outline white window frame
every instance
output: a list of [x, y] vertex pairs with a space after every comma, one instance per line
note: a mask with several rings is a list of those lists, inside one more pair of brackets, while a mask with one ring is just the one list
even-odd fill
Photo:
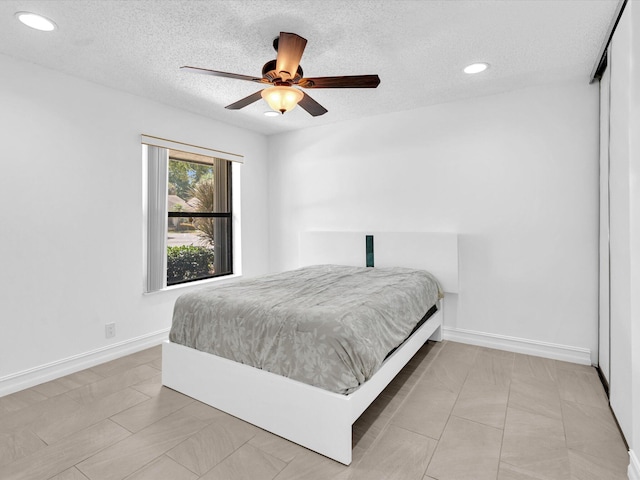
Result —
[[[244, 160], [244, 156], [148, 135], [141, 135], [143, 174], [143, 259], [143, 292], [150, 293], [196, 285], [239, 277], [242, 273], [241, 237], [240, 220], [241, 211], [240, 170]], [[232, 235], [232, 252], [233, 274], [219, 276], [171, 286], [167, 286], [167, 216], [168, 152], [172, 149], [231, 161]]]

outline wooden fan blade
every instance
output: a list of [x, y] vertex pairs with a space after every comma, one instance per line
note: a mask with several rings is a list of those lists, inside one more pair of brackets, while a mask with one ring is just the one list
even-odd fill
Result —
[[298, 86], [305, 88], [376, 88], [380, 83], [380, 79], [378, 75], [357, 75], [355, 76], [318, 77], [314, 78], [303, 78], [298, 82]]
[[203, 74], [221, 77], [243, 80], [255, 82], [260, 83], [269, 83], [269, 81], [265, 79], [261, 78], [219, 71], [188, 66], [182, 66], [181, 69], [186, 71]]
[[293, 33], [281, 32], [278, 41], [278, 45], [276, 63], [276, 71], [282, 80], [287, 80], [293, 78], [296, 73], [303, 53], [308, 40]]
[[319, 116], [325, 114], [328, 110], [326, 109], [307, 94], [305, 93], [303, 99], [297, 104], [301, 107], [314, 117]]
[[261, 94], [262, 90], [260, 90], [240, 100], [225, 107], [227, 109], [233, 110], [237, 110], [249, 105], [261, 99], [262, 98]]

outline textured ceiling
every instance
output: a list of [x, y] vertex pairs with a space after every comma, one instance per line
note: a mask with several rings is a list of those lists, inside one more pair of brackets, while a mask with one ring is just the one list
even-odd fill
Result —
[[[578, 79], [587, 82], [619, 0], [386, 0], [206, 1], [194, 0], [0, 0], [0, 53], [39, 64], [59, 71], [266, 134], [421, 107], [462, 98], [485, 95], [542, 83]], [[330, 112], [314, 119], [299, 107], [279, 118], [263, 116], [268, 107], [262, 100], [239, 111], [227, 111], [224, 107], [262, 88], [257, 83], [186, 73], [178, 67], [188, 65], [260, 77], [262, 65], [276, 56], [271, 43], [280, 31], [294, 32], [309, 40], [301, 62], [306, 76], [379, 74], [382, 84], [376, 89], [323, 89], [308, 92]], [[16, 11], [29, 11], [47, 16], [56, 22], [59, 28], [50, 34], [23, 27], [14, 17]], [[472, 77], [460, 72], [465, 65], [479, 61], [491, 63], [491, 69]]]

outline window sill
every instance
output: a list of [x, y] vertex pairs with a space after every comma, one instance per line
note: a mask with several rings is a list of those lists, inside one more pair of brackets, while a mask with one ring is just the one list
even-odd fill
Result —
[[192, 282], [185, 283], [164, 287], [163, 289], [151, 292], [143, 292], [143, 295], [155, 295], [160, 293], [174, 291], [178, 291], [183, 289], [192, 288], [202, 287], [210, 285], [230, 283], [242, 277], [241, 273], [233, 274], [220, 277], [211, 278]]

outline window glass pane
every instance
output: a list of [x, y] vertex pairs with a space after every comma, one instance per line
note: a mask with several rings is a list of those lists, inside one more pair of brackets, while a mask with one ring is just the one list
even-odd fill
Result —
[[167, 267], [167, 285], [173, 285], [184, 282], [207, 278], [213, 276], [214, 252], [212, 247], [201, 246], [197, 245], [182, 245], [180, 246], [168, 246]]
[[168, 237], [167, 276], [167, 285], [173, 285], [179, 283], [232, 273], [230, 230], [231, 218], [204, 218], [174, 217], [169, 219], [170, 225], [174, 220], [180, 227], [173, 227], [175, 231], [169, 231]]
[[177, 160], [170, 155], [168, 169], [168, 212], [213, 211], [213, 166], [199, 163]]
[[167, 246], [201, 245], [208, 243], [202, 238], [194, 223], [196, 219], [187, 217], [168, 217]]
[[225, 160], [210, 158], [208, 164], [178, 159], [176, 154], [181, 152], [171, 150], [168, 167], [168, 211], [190, 211], [224, 213], [229, 212], [231, 207], [230, 198], [230, 162]]

